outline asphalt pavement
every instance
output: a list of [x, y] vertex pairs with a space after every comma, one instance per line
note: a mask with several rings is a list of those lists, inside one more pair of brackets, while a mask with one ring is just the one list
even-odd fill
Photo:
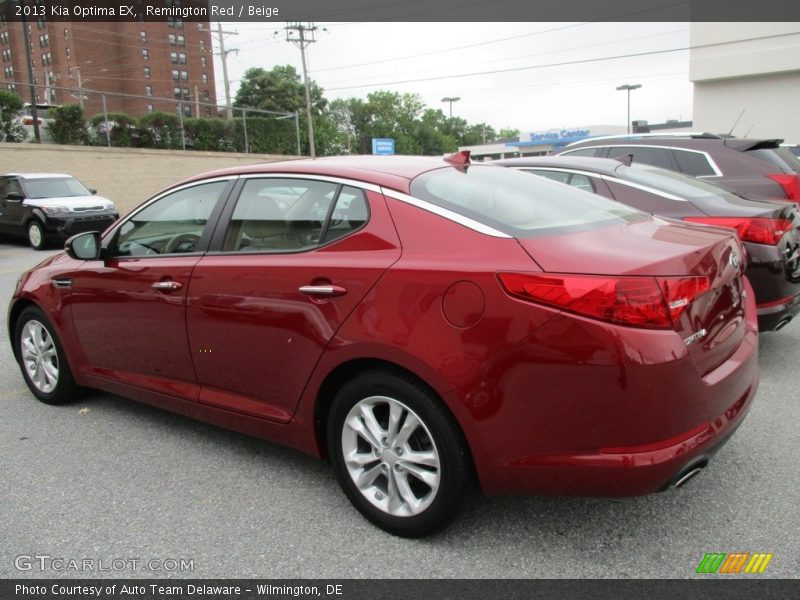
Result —
[[[477, 497], [469, 499], [465, 510], [448, 530], [424, 540], [396, 539], [370, 525], [350, 505], [339, 489], [329, 466], [297, 452], [104, 393], [95, 393], [61, 408], [39, 404], [25, 386], [7, 339], [6, 307], [19, 275], [53, 252], [34, 252], [23, 244], [1, 242], [0, 255], [0, 577], [108, 577], [421, 578], [520, 578], [627, 577], [691, 578], [706, 552], [771, 552], [774, 556], [765, 573], [746, 577], [800, 577], [800, 320], [780, 332], [761, 336], [762, 379], [758, 397], [742, 426], [701, 475], [680, 490], [633, 499], [533, 497]], [[93, 560], [95, 572], [71, 569], [83, 559]]]

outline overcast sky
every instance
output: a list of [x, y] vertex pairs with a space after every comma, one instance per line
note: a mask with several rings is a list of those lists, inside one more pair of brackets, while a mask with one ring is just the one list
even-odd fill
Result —
[[[604, 60], [597, 59], [685, 48], [689, 45], [689, 23], [318, 23], [317, 41], [307, 48], [311, 78], [322, 86], [328, 99], [366, 96], [374, 90], [418, 93], [429, 107], [449, 109], [442, 97], [457, 96], [462, 99], [453, 105], [453, 114], [473, 123], [485, 122], [496, 128], [511, 127], [522, 132], [603, 124], [626, 125], [626, 93], [615, 89], [622, 84], [642, 84], [642, 88], [631, 93], [631, 118], [652, 122], [691, 118], [692, 86], [688, 79], [689, 54], [686, 50]], [[228, 66], [233, 98], [246, 68], [292, 64], [301, 72], [300, 50], [286, 41], [281, 24], [223, 23], [224, 29], [240, 34], [226, 36], [226, 48], [239, 48], [239, 54], [229, 54]], [[221, 66], [217, 57], [215, 66], [219, 102], [225, 102]]]

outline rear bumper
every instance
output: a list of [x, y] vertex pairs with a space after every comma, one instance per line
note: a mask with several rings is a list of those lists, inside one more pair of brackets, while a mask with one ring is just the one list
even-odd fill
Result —
[[753, 287], [756, 299], [759, 329], [763, 331], [771, 331], [791, 320], [800, 312], [800, 255], [797, 248], [793, 250], [759, 244], [745, 243], [749, 258], [746, 274]]
[[[605, 332], [598, 326], [585, 322], [580, 325], [587, 341], [585, 355], [588, 364], [539, 365], [528, 357], [527, 365], [515, 364], [512, 372], [501, 375], [497, 387], [505, 392], [497, 409], [485, 425], [486, 436], [480, 440], [480, 447], [489, 450], [475, 460], [482, 488], [489, 493], [531, 493], [592, 496], [635, 496], [661, 491], [694, 465], [706, 463], [742, 422], [756, 394], [759, 380], [758, 339], [753, 298], [749, 297], [744, 336], [734, 353], [708, 373], [700, 374], [691, 359], [686, 356], [682, 339], [670, 347], [670, 333], [634, 330]], [[558, 316], [540, 330], [552, 356], [568, 332]], [[604, 347], [609, 354], [599, 355]]]

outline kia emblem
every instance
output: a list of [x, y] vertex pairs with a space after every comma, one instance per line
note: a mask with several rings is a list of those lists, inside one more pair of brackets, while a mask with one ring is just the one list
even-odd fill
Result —
[[732, 268], [738, 272], [739, 269], [741, 264], [739, 257], [735, 252], [731, 252], [729, 259], [729, 262]]

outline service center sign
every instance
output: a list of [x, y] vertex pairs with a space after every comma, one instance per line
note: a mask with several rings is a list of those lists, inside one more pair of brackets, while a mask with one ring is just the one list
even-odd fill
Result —
[[395, 140], [391, 138], [372, 138], [372, 155], [395, 155]]

